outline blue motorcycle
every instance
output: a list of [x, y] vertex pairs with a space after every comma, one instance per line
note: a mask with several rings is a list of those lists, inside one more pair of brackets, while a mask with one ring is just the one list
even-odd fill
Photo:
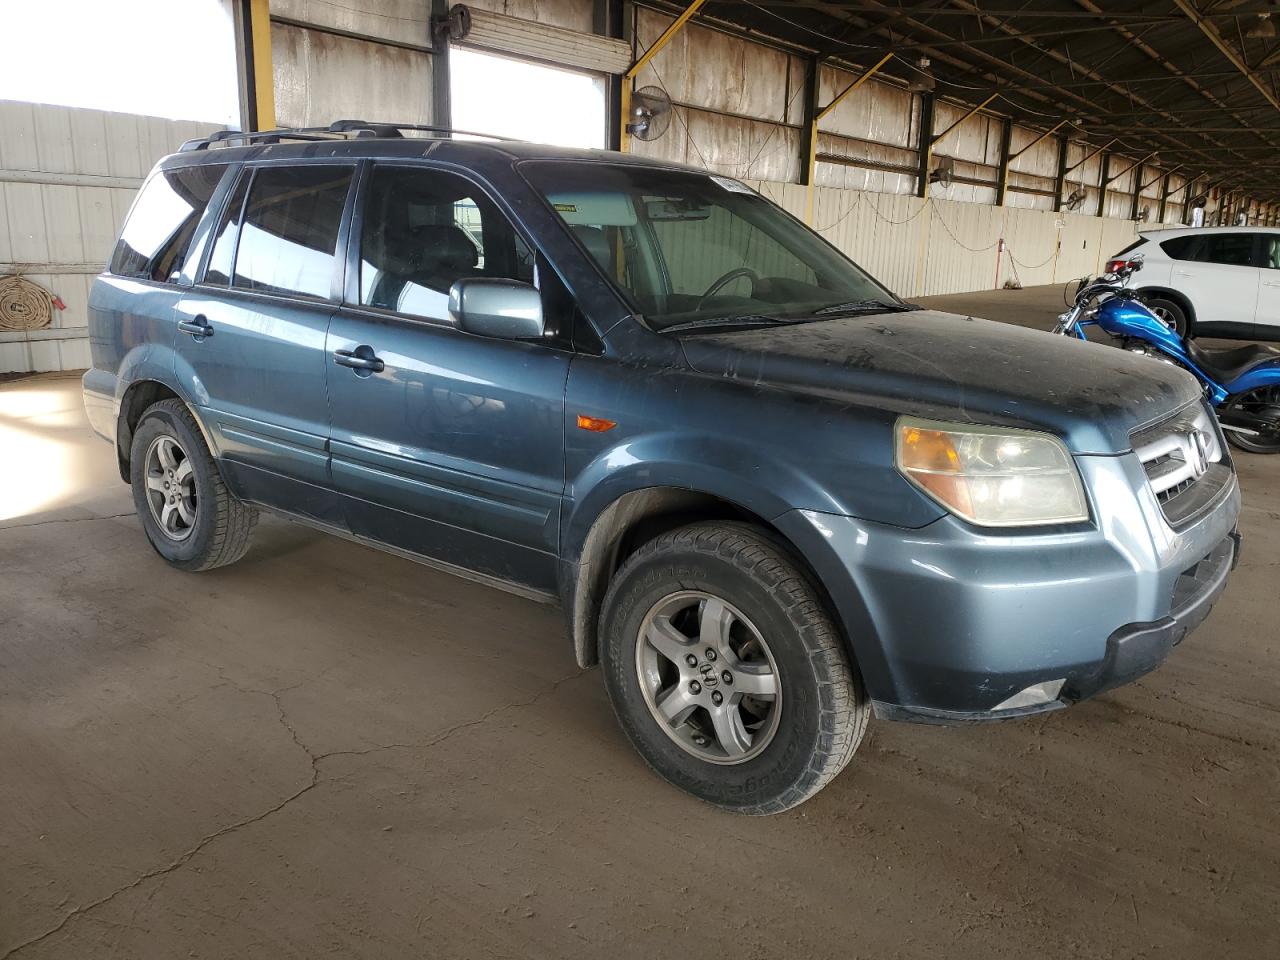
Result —
[[1181, 336], [1158, 317], [1125, 284], [1132, 273], [1142, 268], [1141, 258], [1135, 258], [1121, 271], [1078, 281], [1072, 307], [1060, 316], [1053, 332], [1086, 340], [1085, 327], [1096, 326], [1119, 342], [1120, 347], [1181, 366], [1199, 379], [1229, 441], [1241, 449], [1256, 453], [1280, 453], [1280, 350], [1259, 345], [1221, 350], [1208, 350]]

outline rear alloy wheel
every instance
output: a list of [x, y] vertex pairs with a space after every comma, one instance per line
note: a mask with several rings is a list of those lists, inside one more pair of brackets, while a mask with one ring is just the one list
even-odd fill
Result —
[[201, 571], [232, 563], [246, 553], [258, 516], [256, 509], [236, 499], [225, 486], [218, 468], [189, 409], [180, 400], [170, 399], [158, 402], [145, 411], [133, 435], [130, 451], [131, 483], [136, 510], [152, 547], [170, 564], [184, 571]]
[[1280, 387], [1270, 386], [1260, 388], [1229, 397], [1224, 407], [1228, 411], [1234, 410], [1265, 421], [1268, 426], [1259, 430], [1259, 435], [1255, 436], [1240, 433], [1234, 430], [1223, 430], [1231, 444], [1248, 452], [1263, 454], [1280, 454]]
[[656, 537], [630, 556], [613, 578], [603, 604], [600, 623], [600, 656], [609, 697], [623, 730], [649, 765], [672, 784], [709, 803], [743, 814], [771, 814], [792, 808], [814, 795], [848, 763], [866, 731], [871, 707], [839, 634], [813, 584], [784, 547], [768, 532], [735, 521], [693, 524]]
[[167, 435], [159, 435], [151, 443], [145, 456], [145, 473], [146, 495], [152, 518], [165, 536], [176, 542], [181, 542], [190, 536], [194, 528], [198, 505], [191, 459], [175, 438]]
[[1186, 313], [1182, 307], [1174, 301], [1160, 296], [1143, 297], [1143, 304], [1164, 323], [1177, 333], [1181, 337], [1186, 337], [1188, 332], [1188, 325]]

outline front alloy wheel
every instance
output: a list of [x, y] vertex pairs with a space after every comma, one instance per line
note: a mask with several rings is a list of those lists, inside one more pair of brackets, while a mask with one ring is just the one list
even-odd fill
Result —
[[632, 552], [612, 578], [600, 612], [599, 653], [610, 702], [626, 735], [649, 765], [665, 779], [694, 796], [728, 810], [749, 814], [773, 814], [801, 804], [824, 786], [846, 765], [863, 737], [871, 707], [838, 630], [814, 584], [788, 546], [769, 531], [733, 520], [693, 524], [659, 535]]
[[776, 664], [761, 634], [745, 616], [727, 601], [702, 591], [680, 591], [657, 602], [644, 619], [636, 645], [636, 667], [647, 706], [667, 736], [693, 756], [717, 764], [741, 764], [763, 751], [775, 735], [782, 706]]

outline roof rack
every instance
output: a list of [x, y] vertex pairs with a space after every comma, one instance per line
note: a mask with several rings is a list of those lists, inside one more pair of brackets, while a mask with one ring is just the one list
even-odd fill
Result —
[[285, 128], [249, 132], [223, 129], [207, 137], [188, 140], [180, 146], [179, 152], [204, 150], [216, 144], [229, 144], [238, 140], [242, 146], [257, 142], [270, 144], [285, 141], [317, 141], [372, 138], [403, 138], [403, 131], [425, 132], [449, 137], [456, 134], [502, 141], [516, 142], [514, 138], [435, 125], [389, 123], [350, 119], [336, 120], [326, 127]]

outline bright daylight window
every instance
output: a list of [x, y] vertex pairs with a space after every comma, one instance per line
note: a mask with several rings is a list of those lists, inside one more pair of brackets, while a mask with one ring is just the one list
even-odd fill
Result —
[[228, 0], [135, 0], [107, 4], [98, 0], [41, 0], [37, 2], [4, 2], [1, 33], [5, 53], [0, 58], [0, 100], [14, 100], [239, 126], [234, 21]]

